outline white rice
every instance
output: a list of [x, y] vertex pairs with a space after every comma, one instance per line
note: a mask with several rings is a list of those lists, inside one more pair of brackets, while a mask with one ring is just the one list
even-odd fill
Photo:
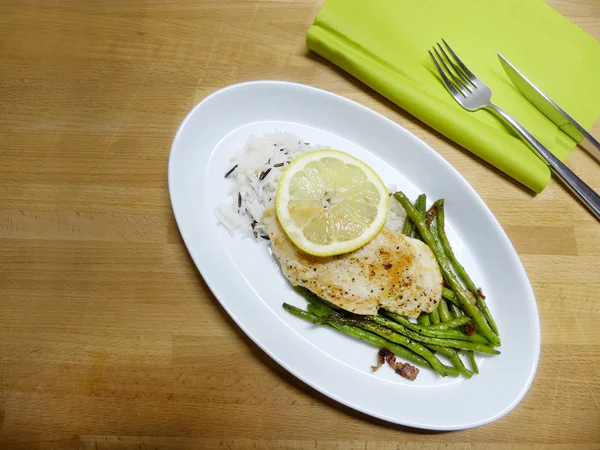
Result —
[[[238, 234], [247, 237], [258, 239], [268, 234], [266, 228], [262, 222], [263, 213], [268, 206], [274, 204], [277, 187], [281, 173], [294, 158], [306, 152], [330, 147], [309, 143], [297, 136], [290, 133], [277, 131], [273, 133], [267, 133], [260, 136], [250, 136], [245, 145], [232, 159], [225, 172], [235, 167], [228, 177], [231, 181], [228, 200], [219, 206], [215, 212], [217, 219], [229, 232], [233, 236]], [[399, 232], [404, 222], [405, 212], [398, 202], [391, 200], [390, 205], [390, 213], [385, 225], [392, 230]], [[396, 192], [395, 186], [388, 186], [390, 193]]]

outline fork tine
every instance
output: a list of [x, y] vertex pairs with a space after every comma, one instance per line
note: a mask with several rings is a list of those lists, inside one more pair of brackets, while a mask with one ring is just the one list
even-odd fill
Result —
[[443, 58], [435, 47], [432, 48], [437, 56], [437, 58], [441, 64], [445, 69], [445, 73], [451, 77], [454, 82], [453, 84], [457, 90], [461, 93], [464, 98], [470, 91], [464, 87], [464, 83], [461, 82], [454, 73], [448, 66]]
[[458, 91], [452, 82], [451, 82], [431, 51], [428, 51], [443, 80], [443, 81], [447, 88], [454, 97], [463, 96], [464, 98], [464, 94]]
[[457, 75], [457, 77], [454, 77], [455, 81], [464, 87], [468, 92], [472, 92], [474, 86], [476, 87], [462, 71], [456, 64], [439, 43], [436, 43], [439, 49], [444, 58], [443, 60], [447, 61], [450, 66], [453, 70], [452, 73]]
[[[471, 91], [468, 85], [461, 78], [460, 72], [457, 77], [453, 70], [446, 64], [446, 60], [449, 57], [446, 54], [446, 59], [437, 51], [437, 48], [433, 47], [433, 50], [442, 64], [446, 70], [446, 73], [450, 75], [454, 81], [454, 83], [462, 95], [467, 96]], [[444, 54], [444, 49], [440, 46], [440, 51]]]
[[447, 43], [442, 37], [442, 41], [450, 53], [461, 69], [462, 69], [469, 79], [469, 80], [473, 86], [476, 86], [476, 81], [477, 83], [478, 79], [467, 67], [460, 59]]

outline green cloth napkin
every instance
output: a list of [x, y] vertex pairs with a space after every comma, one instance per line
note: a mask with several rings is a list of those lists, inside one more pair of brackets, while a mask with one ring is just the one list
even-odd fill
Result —
[[513, 133], [498, 119], [486, 111], [468, 112], [455, 102], [443, 85], [427, 51], [443, 37], [472, 71], [492, 89], [494, 102], [514, 117], [559, 158], [564, 160], [575, 146], [575, 142], [544, 116], [517, 91], [503, 71], [497, 57], [499, 51], [584, 127], [589, 129], [600, 115], [600, 43], [540, 0], [326, 0], [307, 35], [308, 47], [348, 72], [433, 128], [538, 193], [546, 186], [551, 174], [546, 165]]

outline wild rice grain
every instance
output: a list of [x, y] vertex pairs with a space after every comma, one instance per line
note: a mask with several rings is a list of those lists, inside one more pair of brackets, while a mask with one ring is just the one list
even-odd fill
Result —
[[241, 206], [242, 200], [241, 193], [238, 193], [238, 208], [242, 207]]
[[238, 166], [238, 164], [235, 165], [226, 173], [224, 177], [226, 178], [233, 173]]
[[259, 177], [260, 182], [261, 181], [264, 180], [269, 173], [269, 172], [273, 169], [269, 168], [265, 171], [263, 171]]

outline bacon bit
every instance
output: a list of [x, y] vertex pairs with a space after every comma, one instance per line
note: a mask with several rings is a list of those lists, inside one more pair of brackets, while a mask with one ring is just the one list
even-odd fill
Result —
[[390, 351], [387, 349], [383, 349], [385, 353], [385, 358], [387, 362], [391, 367], [395, 367], [396, 362], [396, 358], [394, 354]]
[[381, 349], [378, 353], [377, 358], [377, 365], [375, 366], [371, 366], [373, 372], [375, 372], [379, 370], [382, 366], [384, 363], [384, 358], [381, 353]]
[[464, 329], [465, 333], [469, 336], [473, 335], [475, 332], [476, 331], [473, 325], [469, 322], [465, 324]]
[[478, 287], [477, 290], [478, 293], [481, 298], [481, 299], [485, 300], [486, 298], [486, 296], [484, 295], [481, 287]]
[[386, 362], [393, 368], [396, 373], [409, 380], [414, 380], [417, 376], [419, 372], [419, 369], [407, 363], [396, 363], [396, 357], [391, 351], [386, 348], [381, 348], [378, 353], [378, 364], [375, 366], [370, 366], [375, 373]]
[[391, 351], [386, 348], [381, 348], [379, 351], [378, 355], [385, 359], [391, 367], [395, 367], [394, 366], [396, 362], [395, 356]]
[[414, 381], [419, 373], [419, 369], [413, 366], [408, 363], [400, 363], [395, 366], [396, 373], [408, 380]]
[[372, 366], [373, 371], [377, 370], [383, 365], [384, 361], [384, 360], [393, 368], [395, 368], [396, 360], [395, 361], [395, 356], [391, 351], [386, 348], [381, 348], [378, 353], [378, 365], [376, 366]]

